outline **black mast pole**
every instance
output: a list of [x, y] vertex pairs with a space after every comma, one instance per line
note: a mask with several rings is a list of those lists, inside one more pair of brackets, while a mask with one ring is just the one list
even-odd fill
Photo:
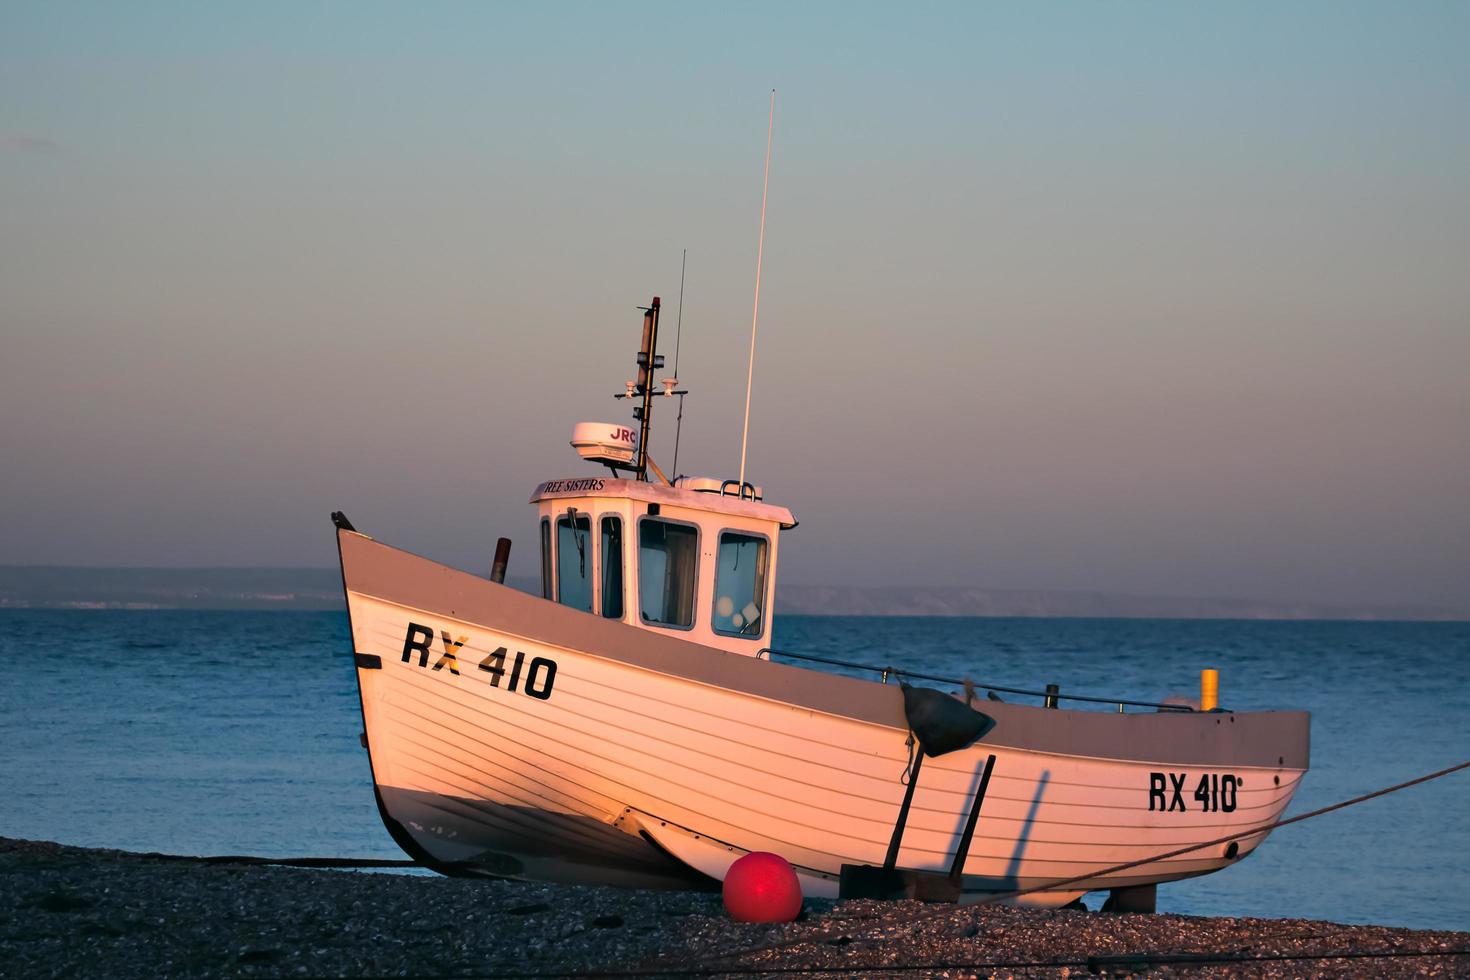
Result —
[[635, 419], [641, 422], [636, 465], [639, 480], [647, 481], [647, 449], [651, 423], [651, 409], [653, 394], [655, 369], [661, 366], [661, 359], [656, 354], [660, 298], [655, 296], [650, 307], [645, 310], [643, 328], [642, 348], [638, 357], [638, 380], [635, 392], [642, 395], [642, 404], [634, 410]]

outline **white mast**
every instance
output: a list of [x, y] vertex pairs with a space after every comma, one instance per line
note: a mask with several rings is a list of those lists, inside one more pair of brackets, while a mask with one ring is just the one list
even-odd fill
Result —
[[758, 316], [763, 246], [774, 115], [775, 89], [771, 91], [767, 147], [764, 176], [755, 286], [750, 350], [739, 478], [739, 491], [743, 496], [745, 484], [745, 472], [749, 417]]

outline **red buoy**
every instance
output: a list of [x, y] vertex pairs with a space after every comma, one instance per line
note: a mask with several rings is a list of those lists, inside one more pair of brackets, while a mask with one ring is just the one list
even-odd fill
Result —
[[798, 916], [802, 907], [802, 894], [797, 876], [791, 864], [780, 856], [769, 852], [752, 852], [736, 860], [727, 871], [722, 890], [724, 905], [734, 921], [770, 923], [790, 922]]

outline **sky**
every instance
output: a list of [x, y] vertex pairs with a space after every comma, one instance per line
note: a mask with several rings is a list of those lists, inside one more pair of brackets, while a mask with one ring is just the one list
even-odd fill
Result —
[[[488, 569], [497, 535], [512, 536], [511, 576], [533, 574], [535, 484], [594, 472], [567, 445], [574, 422], [624, 420], [643, 303], [664, 298], [663, 352], [673, 365], [682, 252], [689, 253], [677, 366], [687, 397], [678, 471], [726, 478], [737, 475], [769, 93], [778, 91], [747, 474], [802, 522], [783, 542], [781, 580], [795, 584], [1069, 590], [1470, 608], [1470, 6], [1462, 3], [964, 4], [5, 3], [0, 22], [0, 563], [129, 566], [333, 565], [333, 509], [379, 539], [465, 568]], [[651, 443], [656, 461], [673, 465], [673, 412], [660, 406]]]

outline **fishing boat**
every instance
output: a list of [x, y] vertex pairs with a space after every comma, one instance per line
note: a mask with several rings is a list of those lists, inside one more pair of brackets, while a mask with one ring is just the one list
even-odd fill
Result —
[[390, 835], [411, 857], [445, 873], [664, 888], [710, 887], [747, 852], [775, 852], [791, 862], [808, 897], [924, 890], [937, 881], [952, 901], [994, 897], [1055, 908], [1104, 889], [1118, 908], [1153, 909], [1157, 884], [1218, 871], [1251, 854], [1283, 813], [1308, 767], [1309, 716], [1298, 711], [1229, 711], [1212, 704], [1170, 704], [983, 683], [968, 687], [915, 673], [771, 649], [778, 559], [797, 518], [745, 479], [665, 477], [647, 451], [654, 405], [674, 394], [674, 379], [657, 380], [659, 299], [645, 309], [636, 378], [620, 394], [634, 403], [632, 424], [576, 424], [571, 445], [595, 470], [538, 484], [529, 498], [538, 515], [540, 595], [503, 584], [509, 542], [503, 540], [490, 576], [455, 569], [375, 540], [334, 513], [368, 756], [378, 808]]

